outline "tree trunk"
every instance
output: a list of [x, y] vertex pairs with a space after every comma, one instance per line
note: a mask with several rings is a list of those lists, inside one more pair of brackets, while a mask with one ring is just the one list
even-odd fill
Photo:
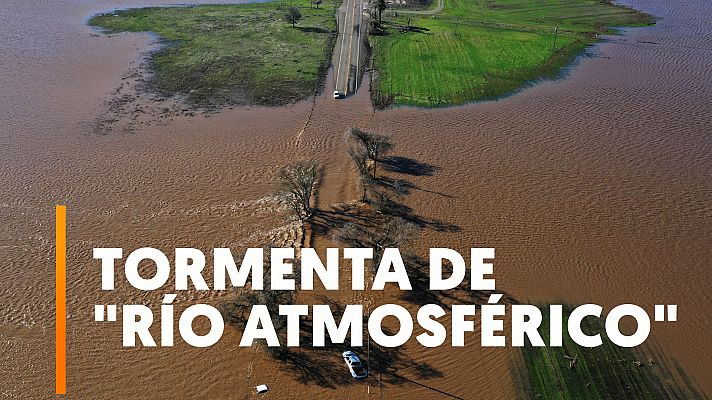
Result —
[[300, 251], [305, 247], [306, 233], [306, 228], [305, 223], [302, 223], [301, 228], [301, 234], [300, 247]]

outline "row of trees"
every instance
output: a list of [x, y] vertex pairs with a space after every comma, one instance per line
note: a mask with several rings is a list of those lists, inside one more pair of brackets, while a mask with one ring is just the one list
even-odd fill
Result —
[[[407, 242], [406, 238], [411, 236], [414, 232], [413, 226], [402, 219], [399, 215], [400, 205], [398, 201], [407, 192], [396, 182], [379, 178], [378, 171], [385, 155], [392, 151], [395, 147], [391, 136], [368, 132], [355, 127], [349, 131], [349, 135], [356, 143], [347, 150], [354, 163], [362, 190], [361, 201], [370, 205], [377, 215], [370, 215], [374, 219], [379, 218], [379, 230], [370, 227], [345, 223], [344, 225], [335, 227], [337, 232], [334, 236], [338, 241], [361, 247], [372, 247], [378, 255], [383, 249]], [[277, 172], [277, 198], [289, 208], [291, 214], [304, 224], [314, 215], [311, 200], [322, 175], [322, 168], [317, 160], [306, 160], [293, 163], [282, 168]]]
[[375, 257], [372, 266], [377, 266], [385, 248], [405, 246], [415, 237], [416, 229], [415, 225], [406, 221], [398, 215], [399, 204], [393, 198], [399, 198], [406, 192], [397, 184], [378, 177], [378, 167], [384, 156], [396, 148], [391, 136], [369, 132], [353, 127], [350, 131], [350, 137], [356, 142], [355, 146], [349, 147], [348, 152], [356, 168], [362, 190], [362, 202], [370, 204], [377, 215], [372, 215], [372, 224], [362, 224], [348, 223], [338, 229], [334, 235], [335, 240], [354, 247], [368, 247], [373, 248]]
[[[360, 182], [364, 189], [362, 201], [371, 205], [376, 213], [368, 211], [361, 215], [359, 223], [343, 222], [334, 224], [333, 239], [351, 247], [374, 248], [374, 259], [370, 266], [374, 269], [380, 262], [385, 248], [402, 247], [410, 243], [415, 236], [417, 229], [415, 225], [382, 207], [383, 197], [392, 187], [386, 191], [380, 187], [384, 180], [378, 176], [378, 166], [385, 155], [395, 148], [391, 136], [367, 132], [353, 127], [349, 135], [356, 142], [348, 151], [356, 167]], [[289, 208], [291, 214], [303, 224], [313, 217], [315, 211], [311, 204], [312, 198], [322, 177], [322, 168], [318, 161], [313, 159], [294, 162], [280, 169], [276, 175], [277, 187], [276, 194], [279, 200]], [[223, 312], [230, 323], [243, 327], [247, 320], [247, 314], [254, 303], [266, 305], [272, 317], [272, 322], [280, 340], [284, 341], [286, 333], [286, 317], [279, 316], [279, 304], [291, 304], [296, 301], [297, 291], [274, 291], [266, 290], [258, 291], [242, 288], [237, 293], [235, 297], [223, 305]], [[283, 357], [287, 355], [287, 349], [280, 347], [269, 347], [261, 342], [256, 345], [272, 357]], [[265, 258], [264, 277], [268, 286], [270, 275], [270, 261]], [[299, 279], [299, 259], [295, 259], [294, 278]]]
[[365, 202], [369, 201], [369, 191], [377, 196], [384, 193], [380, 191], [374, 191], [375, 185], [378, 179], [378, 165], [384, 155], [392, 151], [395, 147], [393, 142], [391, 136], [367, 132], [354, 127], [350, 131], [350, 136], [356, 140], [357, 145], [349, 148], [348, 152], [355, 165], [358, 175], [360, 184], [362, 188], [362, 194], [361, 201]]
[[[288, 206], [292, 214], [302, 222], [306, 221], [314, 214], [311, 205], [311, 199], [320, 180], [322, 169], [317, 160], [309, 160], [307, 161], [299, 161], [284, 167], [277, 173], [277, 198]], [[357, 128], [351, 128], [350, 135], [358, 144], [349, 148], [348, 152], [356, 167], [360, 183], [363, 189], [362, 201], [368, 201], [368, 193], [374, 189], [374, 185], [378, 179], [378, 166], [383, 156], [393, 150], [395, 146], [390, 136], [367, 132]]]

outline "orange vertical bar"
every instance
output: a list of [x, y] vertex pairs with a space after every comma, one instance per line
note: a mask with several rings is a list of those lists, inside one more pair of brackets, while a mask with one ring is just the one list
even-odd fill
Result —
[[57, 205], [55, 210], [56, 222], [56, 326], [56, 356], [55, 360], [56, 366], [55, 393], [59, 395], [66, 395], [66, 206], [62, 205]]

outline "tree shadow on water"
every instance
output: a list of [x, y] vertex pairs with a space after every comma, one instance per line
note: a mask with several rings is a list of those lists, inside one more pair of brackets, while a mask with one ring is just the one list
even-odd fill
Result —
[[[413, 290], [402, 292], [400, 298], [402, 300], [415, 305], [422, 306], [428, 304], [435, 304], [449, 310], [451, 304], [460, 304], [481, 305], [487, 303], [491, 295], [496, 294], [502, 294], [503, 296], [498, 302], [498, 304], [512, 305], [510, 304], [520, 304], [514, 297], [500, 290], [491, 291], [489, 290], [471, 290], [470, 286], [471, 278], [469, 268], [462, 282], [457, 286], [451, 289], [435, 291], [430, 289], [430, 274], [428, 261], [414, 254], [408, 254], [404, 256], [404, 262], [407, 267], [408, 276]], [[447, 263], [443, 267], [443, 276], [449, 276], [453, 273], [451, 264]]]
[[[368, 347], [367, 315], [363, 316], [362, 324], [363, 334], [363, 347], [355, 348], [350, 347], [350, 336], [346, 336], [346, 343], [332, 343], [327, 333], [324, 347], [313, 347], [313, 317], [310, 315], [301, 319], [300, 328], [300, 347], [285, 347], [271, 348], [266, 354], [286, 366], [284, 368], [295, 380], [308, 385], [312, 384], [327, 388], [334, 388], [367, 383], [373, 384], [384, 374], [398, 378], [390, 383], [398, 384], [410, 381], [397, 375], [399, 371], [405, 371], [420, 380], [442, 377], [442, 373], [429, 364], [415, 360], [403, 352], [401, 348], [387, 348], [379, 346], [372, 341]], [[369, 372], [369, 377], [364, 380], [358, 380], [352, 377], [342, 357], [342, 352], [351, 350], [356, 352]], [[329, 305], [335, 321], [339, 323], [343, 314], [345, 306], [332, 299], [318, 295], [314, 303]], [[383, 332], [388, 335], [396, 334], [384, 327]]]
[[[415, 225], [420, 228], [428, 229], [432, 229], [439, 232], [458, 232], [462, 229], [457, 225], [436, 219], [432, 219], [416, 214], [412, 208], [401, 201], [404, 196], [409, 194], [413, 190], [422, 190], [412, 183], [404, 179], [395, 179], [387, 177], [380, 177], [375, 181], [375, 185], [383, 190], [378, 194], [376, 200], [382, 212], [402, 219]], [[430, 192], [442, 195], [452, 197], [451, 196], [435, 192]]]
[[326, 235], [330, 234], [332, 230], [340, 228], [347, 224], [355, 224], [367, 227], [372, 227], [376, 225], [370, 214], [362, 209], [359, 205], [352, 203], [334, 204], [327, 209], [315, 210], [313, 216], [309, 222], [311, 229], [315, 234]]
[[392, 156], [384, 158], [380, 161], [386, 171], [390, 172], [415, 176], [431, 176], [439, 169], [437, 166], [406, 157], [400, 156]]

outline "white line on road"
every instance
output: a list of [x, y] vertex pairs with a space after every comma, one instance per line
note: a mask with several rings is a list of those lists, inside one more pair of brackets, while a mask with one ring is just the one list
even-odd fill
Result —
[[[336, 68], [336, 75], [335, 90], [339, 91], [339, 87], [338, 85], [339, 81], [339, 77], [341, 69], [341, 61], [343, 52], [343, 48], [347, 21], [347, 16], [345, 11], [344, 14], [344, 21], [342, 31], [342, 39], [340, 49], [339, 57]], [[347, 10], [348, 8], [349, 0], [347, 0]]]
[[351, 27], [349, 47], [349, 54], [347, 68], [348, 69], [347, 73], [347, 77], [345, 95], [348, 94], [349, 88], [349, 80], [350, 74], [351, 60], [353, 52], [352, 44], [353, 42], [353, 33], [355, 13], [355, 7], [353, 7], [352, 10], [351, 22], [352, 21]]
[[355, 93], [358, 89], [359, 76], [360, 58], [361, 36], [361, 31], [363, 20], [363, 13], [362, 2], [361, 0], [358, 6], [359, 8], [359, 23], [358, 27], [357, 56], [356, 75], [355, 80]]

